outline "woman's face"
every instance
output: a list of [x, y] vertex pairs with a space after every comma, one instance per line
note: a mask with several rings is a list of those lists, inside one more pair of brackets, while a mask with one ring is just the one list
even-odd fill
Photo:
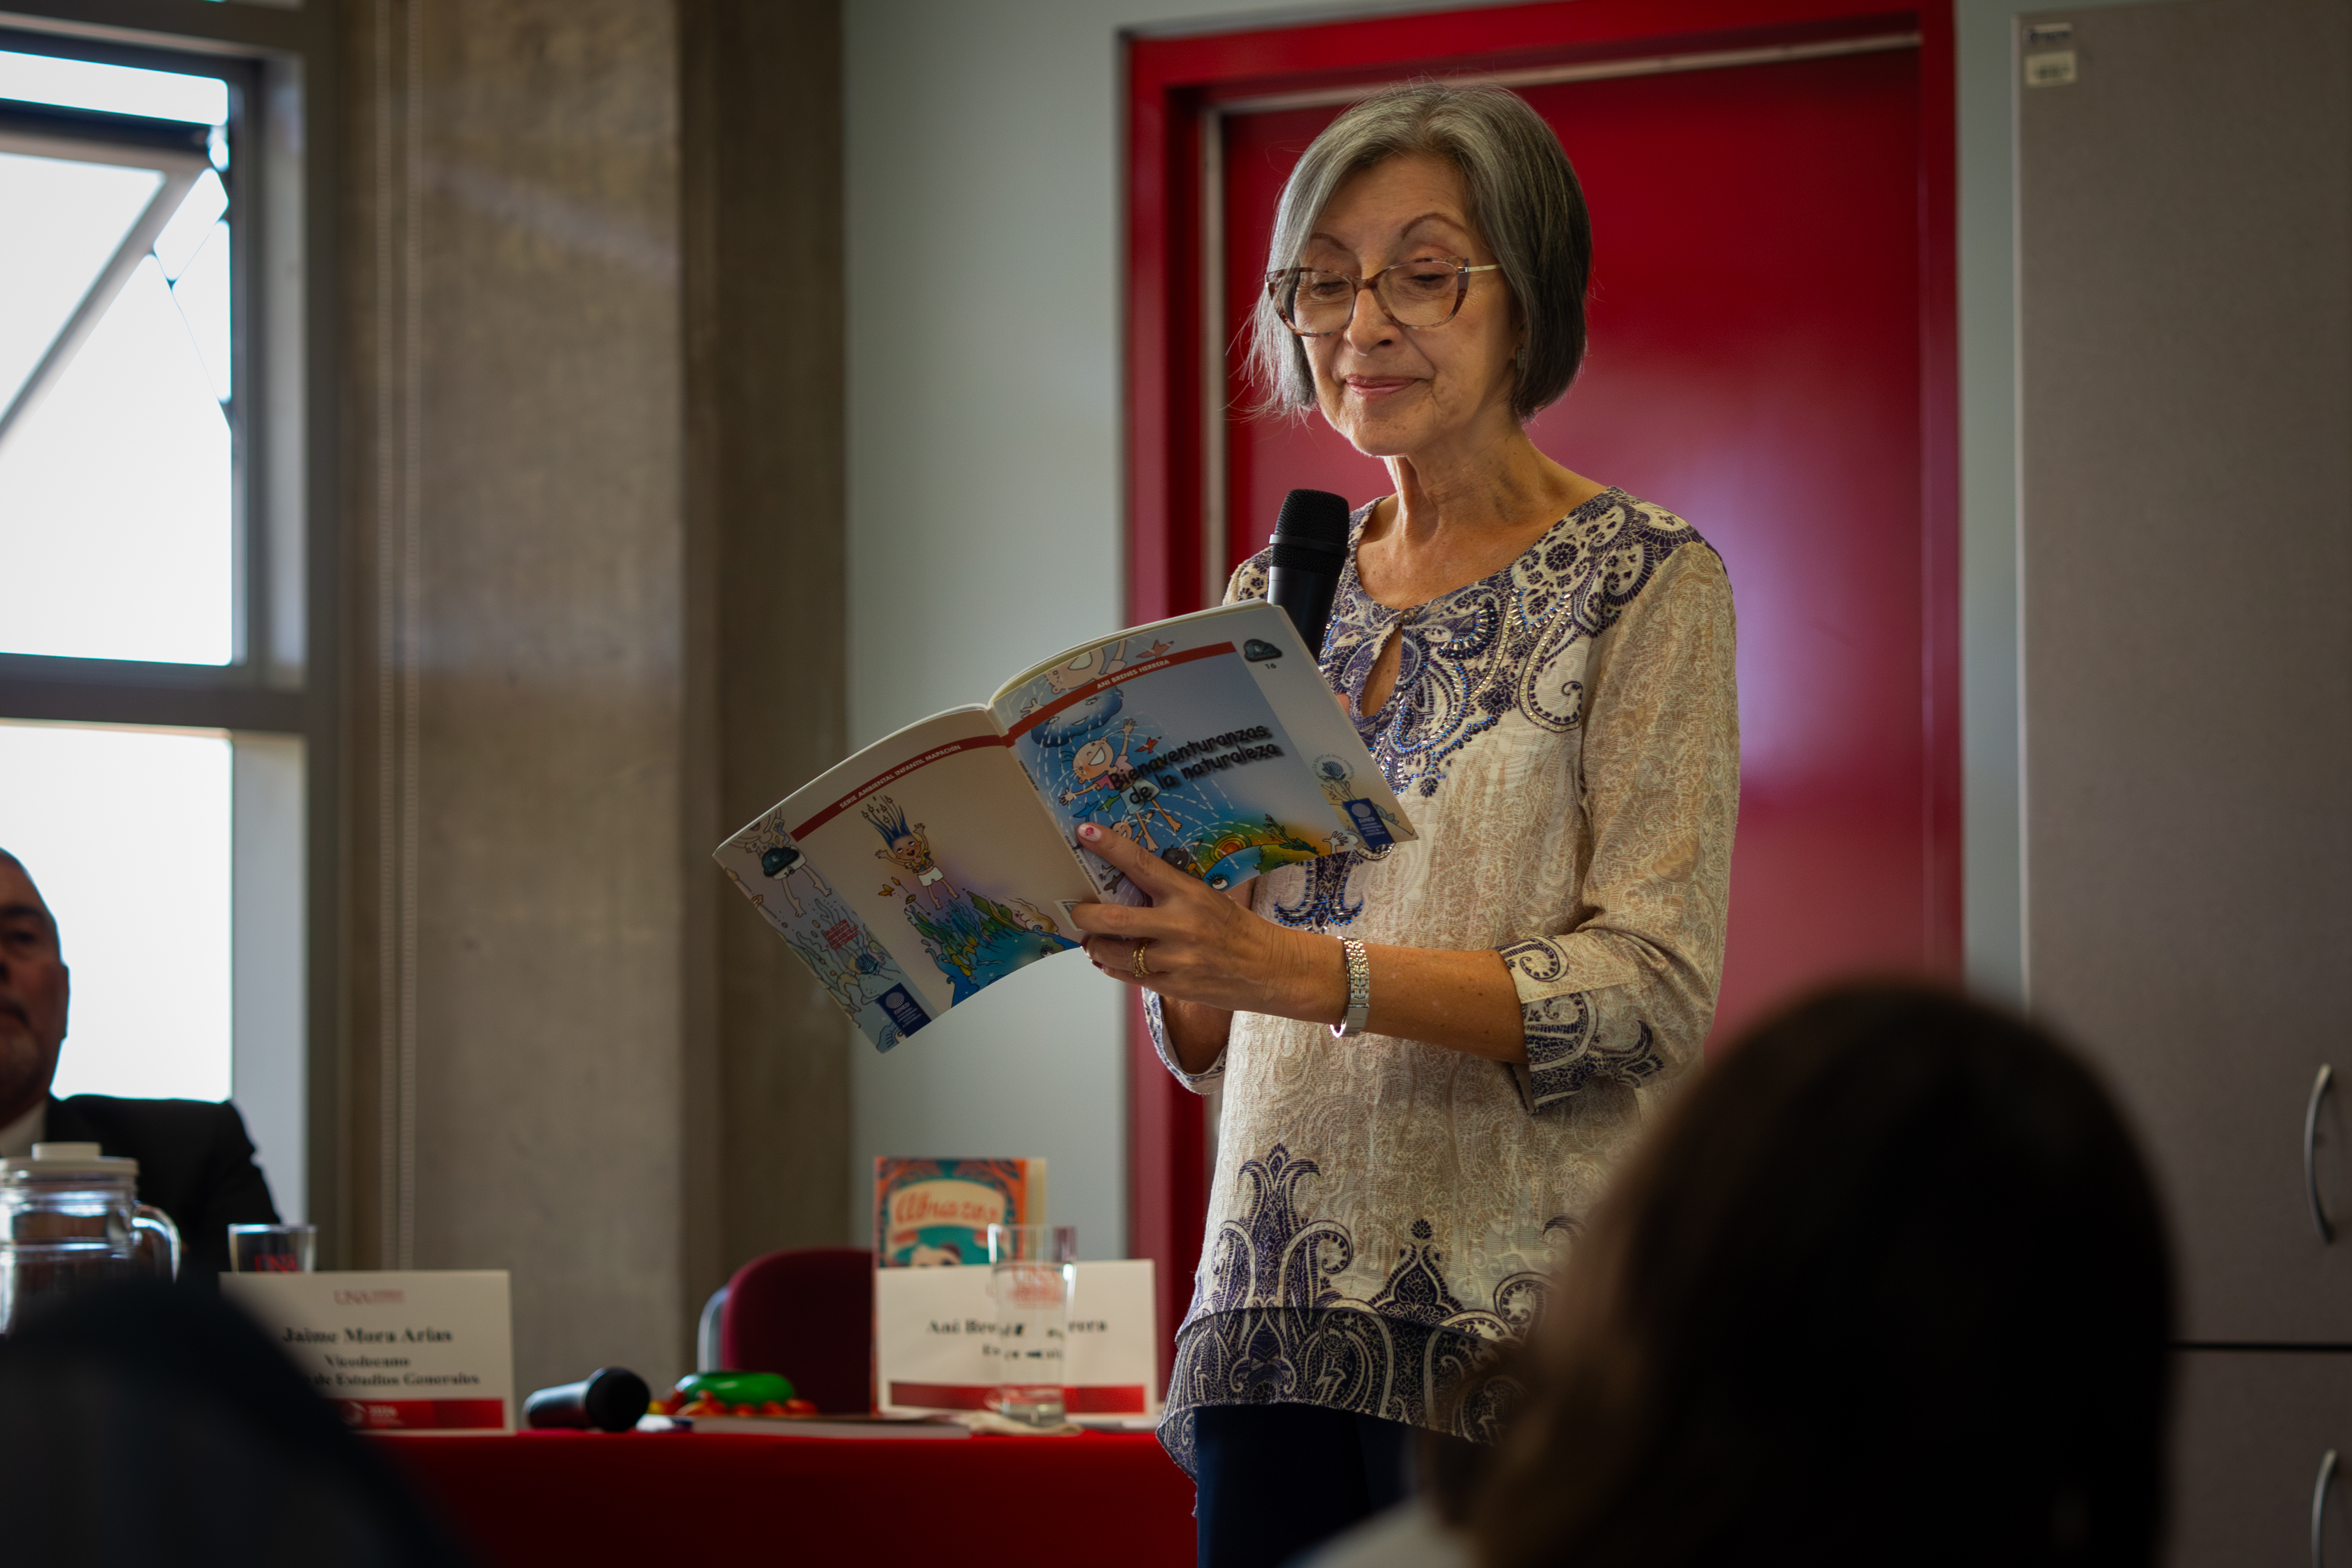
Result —
[[[1509, 294], [1496, 272], [1474, 273], [1459, 313], [1444, 326], [1407, 331], [1390, 320], [1371, 292], [1360, 293], [1352, 319], [1344, 330], [1303, 340], [1316, 381], [1319, 406], [1329, 423], [1368, 455], [1410, 457], [1508, 412], [1519, 328]], [[1298, 264], [1365, 278], [1396, 263], [1435, 256], [1465, 257], [1473, 267], [1489, 264], [1493, 257], [1471, 226], [1463, 180], [1454, 165], [1426, 154], [1400, 154], [1344, 182], [1317, 223]]]

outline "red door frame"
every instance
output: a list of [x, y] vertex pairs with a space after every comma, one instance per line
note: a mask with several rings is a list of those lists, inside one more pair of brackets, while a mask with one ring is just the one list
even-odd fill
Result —
[[[1934, 0], [1891, 5], [1885, 0], [1547, 0], [1541, 3], [1170, 38], [1130, 38], [1127, 45], [1127, 609], [1130, 625], [1200, 608], [1205, 506], [1201, 193], [1202, 110], [1224, 101], [1338, 86], [1374, 86], [1412, 74], [1465, 74], [1914, 32], [1919, 34], [1924, 669], [1922, 700], [1932, 833], [1930, 928], [1955, 967], [1959, 947], [1958, 510], [1954, 60], [1950, 6]], [[1157, 1062], [1136, 1008], [1131, 1020], [1129, 1061], [1129, 1253], [1159, 1263], [1163, 1378], [1205, 1226], [1207, 1177], [1202, 1104]]]

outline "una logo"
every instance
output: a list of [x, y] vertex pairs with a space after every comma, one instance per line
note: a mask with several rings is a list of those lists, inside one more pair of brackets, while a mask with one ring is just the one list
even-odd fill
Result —
[[1385, 848], [1395, 842], [1381, 817], [1378, 809], [1368, 799], [1345, 801], [1345, 809], [1355, 822], [1368, 847]]
[[1276, 645], [1260, 639], [1249, 639], [1244, 643], [1244, 659], [1251, 662], [1262, 662], [1277, 660], [1283, 656], [1283, 651]]
[[929, 1020], [927, 1014], [903, 986], [898, 986], [886, 992], [879, 999], [879, 1004], [897, 1026], [902, 1035], [910, 1035], [925, 1026]]

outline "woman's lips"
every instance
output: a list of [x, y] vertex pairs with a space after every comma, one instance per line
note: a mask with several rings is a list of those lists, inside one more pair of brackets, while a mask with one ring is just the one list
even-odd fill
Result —
[[1351, 392], [1365, 399], [1375, 399], [1391, 395], [1414, 384], [1414, 378], [1394, 377], [1388, 378], [1350, 376], [1344, 379]]

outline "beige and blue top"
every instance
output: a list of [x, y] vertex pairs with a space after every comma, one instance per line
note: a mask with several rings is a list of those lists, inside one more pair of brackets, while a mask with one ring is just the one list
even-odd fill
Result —
[[[1179, 1343], [1160, 1437], [1189, 1471], [1193, 1409], [1208, 1405], [1303, 1403], [1484, 1436], [1494, 1409], [1448, 1397], [1492, 1343], [1525, 1333], [1589, 1210], [1664, 1086], [1696, 1060], [1714, 1013], [1739, 776], [1732, 596], [1720, 559], [1683, 519], [1612, 488], [1577, 508], [1497, 573], [1410, 610], [1391, 610], [1365, 595], [1353, 569], [1359, 511], [1321, 663], [1420, 836], [1274, 871], [1255, 883], [1254, 909], [1278, 923], [1387, 945], [1499, 951], [1522, 1000], [1528, 1062], [1514, 1066], [1378, 1033], [1338, 1040], [1323, 1024], [1239, 1013], [1223, 1054], [1188, 1087], [1223, 1086], [1218, 1152], [1202, 1257]], [[1391, 635], [1402, 641], [1393, 694], [1378, 712], [1360, 711], [1366, 680]], [[1235, 571], [1228, 599], [1265, 595], [1266, 554]], [[1155, 996], [1146, 1008], [1163, 1061], [1169, 1056]]]

